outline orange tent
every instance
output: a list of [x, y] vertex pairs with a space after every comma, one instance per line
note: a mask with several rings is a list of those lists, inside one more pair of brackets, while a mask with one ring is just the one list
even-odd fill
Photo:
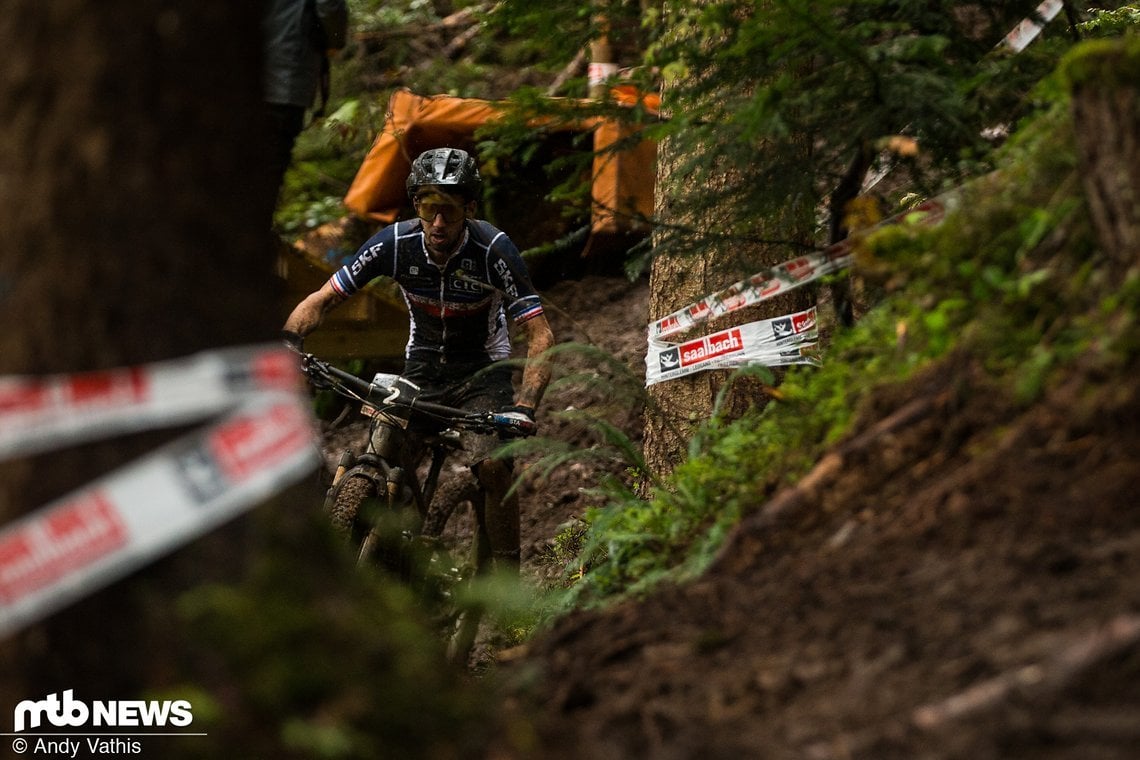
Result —
[[[424, 150], [442, 146], [471, 147], [476, 129], [501, 116], [501, 106], [492, 101], [441, 96], [424, 97], [399, 89], [390, 98], [385, 123], [359, 170], [344, 200], [346, 207], [359, 217], [381, 223], [392, 223], [407, 202], [405, 184], [412, 159]], [[591, 229], [594, 234], [645, 230], [645, 225], [639, 221], [652, 215], [656, 149], [651, 141], [641, 141], [634, 147], [618, 152], [603, 152], [618, 140], [631, 134], [630, 128], [606, 120], [593, 119], [564, 125], [569, 130], [594, 130], [593, 205]], [[619, 103], [631, 105], [637, 102], [637, 93], [630, 88], [615, 88], [613, 95]], [[655, 113], [659, 104], [655, 96], [645, 96], [641, 101]]]

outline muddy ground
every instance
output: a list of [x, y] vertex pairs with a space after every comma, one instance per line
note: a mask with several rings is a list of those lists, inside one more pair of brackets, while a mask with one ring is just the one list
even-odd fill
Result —
[[[799, 486], [760, 504], [731, 537], [711, 571], [698, 582], [599, 612], [576, 612], [496, 668], [508, 684], [503, 711], [536, 733], [514, 731], [489, 756], [563, 758], [966, 758], [1117, 759], [1140, 757], [1140, 385], [1137, 369], [1122, 375], [1086, 365], [1033, 406], [1022, 407], [990, 383], [974, 358], [956, 355], [905, 386], [877, 394], [861, 411], [857, 428]], [[545, 293], [559, 340], [589, 341], [619, 355], [636, 370], [643, 360], [647, 283], [589, 276], [552, 285]], [[535, 583], [557, 582], [549, 551], [553, 536], [591, 502], [580, 489], [593, 485], [602, 466], [577, 464], [525, 487], [522, 525], [524, 570]], [[546, 434], [574, 439], [583, 433], [552, 419], [554, 410], [600, 402], [553, 391], [539, 419]], [[637, 438], [640, 410], [631, 408], [617, 423]], [[454, 540], [464, 540], [464, 508], [448, 527]], [[479, 656], [494, 655], [494, 641]]]
[[955, 355], [908, 385], [876, 395], [861, 411], [859, 426], [798, 486], [760, 505], [731, 537], [711, 571], [698, 582], [607, 610], [574, 614], [528, 646], [526, 657], [505, 669], [515, 684], [509, 702], [520, 716], [538, 714], [534, 755], [550, 758], [1017, 758], [1140, 758], [1140, 389], [1136, 369], [1119, 376], [1088, 365], [1026, 409], [992, 386], [973, 358]]

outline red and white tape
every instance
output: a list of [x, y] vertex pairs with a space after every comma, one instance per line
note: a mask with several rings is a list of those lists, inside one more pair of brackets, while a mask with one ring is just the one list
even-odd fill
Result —
[[753, 322], [733, 327], [679, 344], [651, 338], [646, 359], [646, 386], [706, 370], [732, 368], [754, 364], [781, 366], [801, 364], [818, 365], [819, 361], [815, 353], [817, 344], [816, 309], [813, 307], [807, 310], [772, 319]]
[[[816, 350], [815, 309], [731, 328], [681, 344], [667, 343], [663, 339], [680, 333], [699, 323], [760, 303], [850, 266], [858, 238], [849, 238], [829, 246], [821, 252], [805, 255], [757, 273], [651, 323], [648, 328], [648, 349], [646, 357], [646, 386], [708, 369], [743, 366], [749, 364], [784, 366], [796, 364], [820, 365]], [[862, 234], [902, 222], [928, 225], [940, 222], [958, 202], [958, 191], [951, 191], [882, 221]], [[810, 313], [810, 330], [797, 328], [808, 323]]]
[[[820, 252], [802, 256], [750, 276], [656, 321], [649, 326], [649, 340], [665, 338], [681, 332], [696, 324], [763, 302], [850, 266], [856, 241], [849, 238], [829, 246]], [[867, 232], [904, 221], [922, 224], [932, 224], [940, 221], [956, 202], [956, 197], [948, 194], [931, 200], [880, 222]]]
[[1046, 24], [1058, 15], [1063, 6], [1063, 0], [1045, 0], [1036, 8], [1034, 16], [1023, 20], [1003, 38], [997, 47], [1005, 47], [1016, 53], [1021, 52], [1038, 36]]
[[244, 511], [314, 469], [319, 461], [311, 415], [299, 392], [300, 380], [295, 357], [284, 348], [266, 346], [206, 353], [186, 359], [127, 369], [42, 379], [0, 378], [0, 459], [125, 432], [179, 424], [224, 413], [224, 417], [0, 529], [0, 635], [11, 633], [85, 596]]

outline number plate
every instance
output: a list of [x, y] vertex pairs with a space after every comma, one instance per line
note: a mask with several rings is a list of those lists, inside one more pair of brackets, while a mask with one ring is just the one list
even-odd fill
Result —
[[372, 405], [367, 403], [362, 403], [361, 408], [361, 415], [394, 425], [404, 429], [408, 428], [408, 420], [401, 417], [379, 409]]

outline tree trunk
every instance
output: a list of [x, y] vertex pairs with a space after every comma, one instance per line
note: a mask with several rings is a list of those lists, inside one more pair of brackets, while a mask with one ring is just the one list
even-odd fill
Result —
[[[694, 425], [711, 414], [713, 394], [709, 373], [698, 373], [651, 386], [648, 390], [651, 403], [646, 415], [644, 439], [644, 451], [648, 468], [656, 476], [667, 474], [685, 455], [689, 433]], [[651, 323], [702, 297], [714, 286], [709, 283], [706, 260], [694, 256], [676, 255], [659, 255], [653, 261], [650, 274], [649, 318]], [[655, 212], [658, 221], [680, 223], [684, 221], [683, 206], [669, 189], [673, 186], [673, 168], [677, 165], [676, 140], [665, 140], [658, 146]]]
[[1072, 86], [1072, 110], [1082, 176], [1091, 217], [1105, 253], [1121, 268], [1134, 267], [1140, 255], [1140, 99], [1138, 93], [1140, 70], [1140, 42], [1135, 39], [1112, 43], [1099, 42], [1076, 49], [1066, 62]]
[[[711, 238], [701, 242], [700, 254], [661, 254], [654, 259], [651, 269], [649, 314], [651, 323], [701, 298], [768, 267], [793, 257], [788, 248]], [[732, 372], [715, 369], [667, 381], [650, 386], [643, 450], [650, 472], [657, 478], [667, 475], [686, 457], [690, 439], [698, 426], [711, 417], [717, 398]], [[674, 171], [687, 147], [678, 146], [675, 140], [665, 140], [658, 148], [655, 215], [660, 224], [711, 233], [731, 228], [733, 208], [712, 209], [697, 216], [692, 211], [696, 204], [686, 201], [684, 178], [674, 178]], [[801, 289], [692, 327], [681, 339], [685, 340], [741, 324], [771, 318], [809, 307], [814, 301], [813, 291]], [[761, 384], [756, 378], [738, 378], [727, 391], [721, 413], [734, 420], [753, 408], [761, 407], [768, 401]], [[764, 219], [756, 228], [773, 231], [784, 223]], [[795, 238], [800, 231], [784, 232], [773, 237]], [[720, 179], [727, 184], [731, 178], [726, 172]], [[783, 372], [774, 368], [777, 378]]]
[[[144, 363], [215, 347], [271, 339], [279, 322], [266, 220], [273, 197], [260, 151], [260, 4], [205, 0], [191, 5], [163, 0], [7, 0], [0, 35], [8, 58], [0, 85], [0, 229], [4, 242], [0, 257], [0, 375], [66, 373]], [[107, 589], [0, 644], [4, 705], [79, 686], [87, 699], [132, 698], [157, 685], [147, 677], [169, 653], [164, 647], [175, 628], [170, 580], [217, 565], [215, 556], [237, 555], [232, 538], [204, 542]], [[100, 442], [0, 465], [0, 523], [9, 522], [152, 449], [168, 432]]]

